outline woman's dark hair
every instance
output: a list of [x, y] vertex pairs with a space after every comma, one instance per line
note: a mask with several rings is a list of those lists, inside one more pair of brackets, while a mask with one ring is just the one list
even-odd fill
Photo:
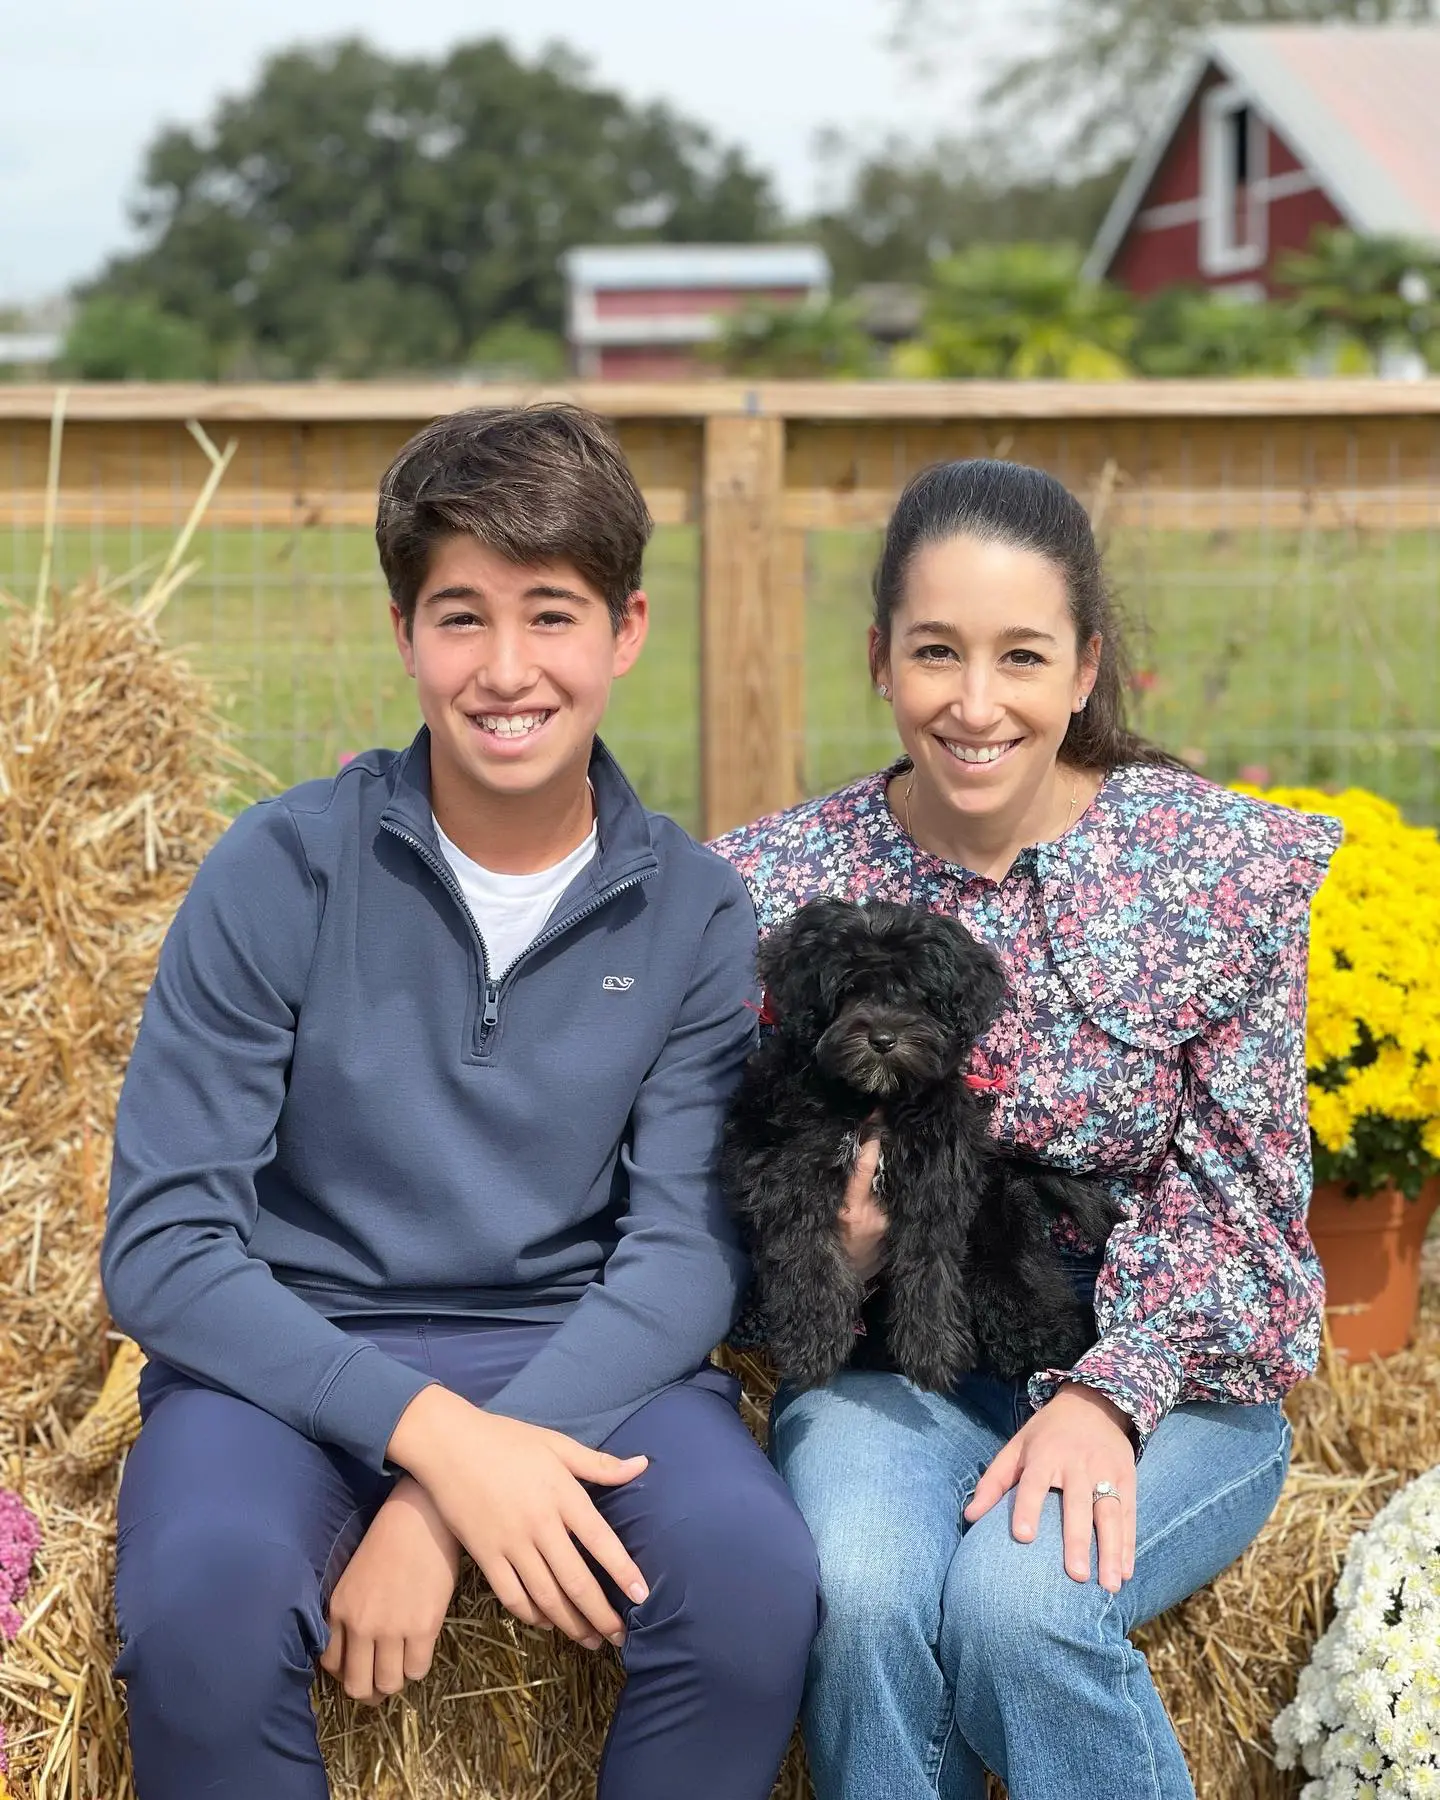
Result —
[[1089, 517], [1080, 502], [1059, 481], [1040, 469], [1008, 462], [975, 459], [938, 463], [918, 472], [905, 487], [890, 519], [873, 579], [874, 621], [882, 645], [889, 645], [893, 617], [903, 598], [905, 580], [914, 556], [923, 546], [963, 536], [1007, 545], [1043, 556], [1063, 575], [1079, 648], [1097, 634], [1103, 639], [1098, 673], [1086, 707], [1073, 715], [1059, 755], [1074, 768], [1106, 771], [1126, 763], [1176, 764], [1179, 760], [1130, 731], [1124, 720], [1124, 698], [1128, 675], [1126, 651]]
[[567, 561], [604, 597], [615, 630], [625, 618], [631, 594], [641, 586], [643, 555], [652, 527], [650, 514], [626, 459], [599, 416], [569, 404], [544, 403], [519, 408], [472, 408], [441, 417], [425, 427], [403, 447], [380, 484], [376, 526], [377, 549], [390, 594], [409, 630], [435, 546], [451, 536], [468, 534], [520, 566]]

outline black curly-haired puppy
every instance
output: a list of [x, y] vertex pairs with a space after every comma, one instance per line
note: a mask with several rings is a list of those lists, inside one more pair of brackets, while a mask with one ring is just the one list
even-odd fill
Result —
[[1044, 1366], [1069, 1366], [1093, 1338], [1093, 1324], [1050, 1241], [1049, 1224], [1063, 1210], [1091, 1243], [1102, 1244], [1121, 1214], [1098, 1183], [1002, 1154], [986, 1130], [992, 1099], [968, 1072], [974, 1046], [1000, 1012], [1007, 991], [1002, 966], [958, 921], [936, 913], [890, 904], [816, 900], [767, 937], [758, 959], [769, 1031], [749, 1060], [727, 1120], [721, 1174], [752, 1251], [762, 1333], [780, 1373], [805, 1386], [826, 1381], [852, 1358], [866, 1289], [844, 1253], [837, 1219], [861, 1137], [880, 1135], [883, 1161], [876, 1191], [888, 1218], [882, 1313], [887, 1359], [919, 1386], [944, 1392], [977, 1364], [1016, 1379]]

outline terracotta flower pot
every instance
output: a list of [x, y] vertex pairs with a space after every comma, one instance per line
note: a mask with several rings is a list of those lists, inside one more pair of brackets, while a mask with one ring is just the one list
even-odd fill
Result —
[[1413, 1333], [1418, 1303], [1421, 1248], [1429, 1222], [1440, 1203], [1440, 1180], [1430, 1180], [1413, 1202], [1392, 1188], [1356, 1198], [1347, 1197], [1342, 1183], [1317, 1184], [1309, 1211], [1309, 1228], [1326, 1275], [1328, 1324], [1335, 1349], [1352, 1362], [1394, 1354], [1408, 1346]]

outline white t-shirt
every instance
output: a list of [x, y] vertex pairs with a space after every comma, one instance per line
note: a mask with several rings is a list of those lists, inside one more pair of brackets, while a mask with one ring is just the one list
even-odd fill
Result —
[[596, 855], [598, 840], [597, 827], [593, 825], [586, 839], [560, 863], [541, 871], [516, 875], [492, 872], [474, 861], [449, 840], [436, 820], [435, 829], [442, 852], [455, 875], [485, 945], [490, 980], [497, 983], [509, 967], [542, 932], [561, 895]]

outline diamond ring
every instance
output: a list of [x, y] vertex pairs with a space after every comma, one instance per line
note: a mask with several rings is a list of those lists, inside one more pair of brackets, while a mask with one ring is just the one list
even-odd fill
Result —
[[1102, 1481], [1096, 1484], [1093, 1490], [1093, 1501], [1097, 1502], [1103, 1499], [1121, 1500], [1121, 1495], [1115, 1485], [1108, 1481]]

